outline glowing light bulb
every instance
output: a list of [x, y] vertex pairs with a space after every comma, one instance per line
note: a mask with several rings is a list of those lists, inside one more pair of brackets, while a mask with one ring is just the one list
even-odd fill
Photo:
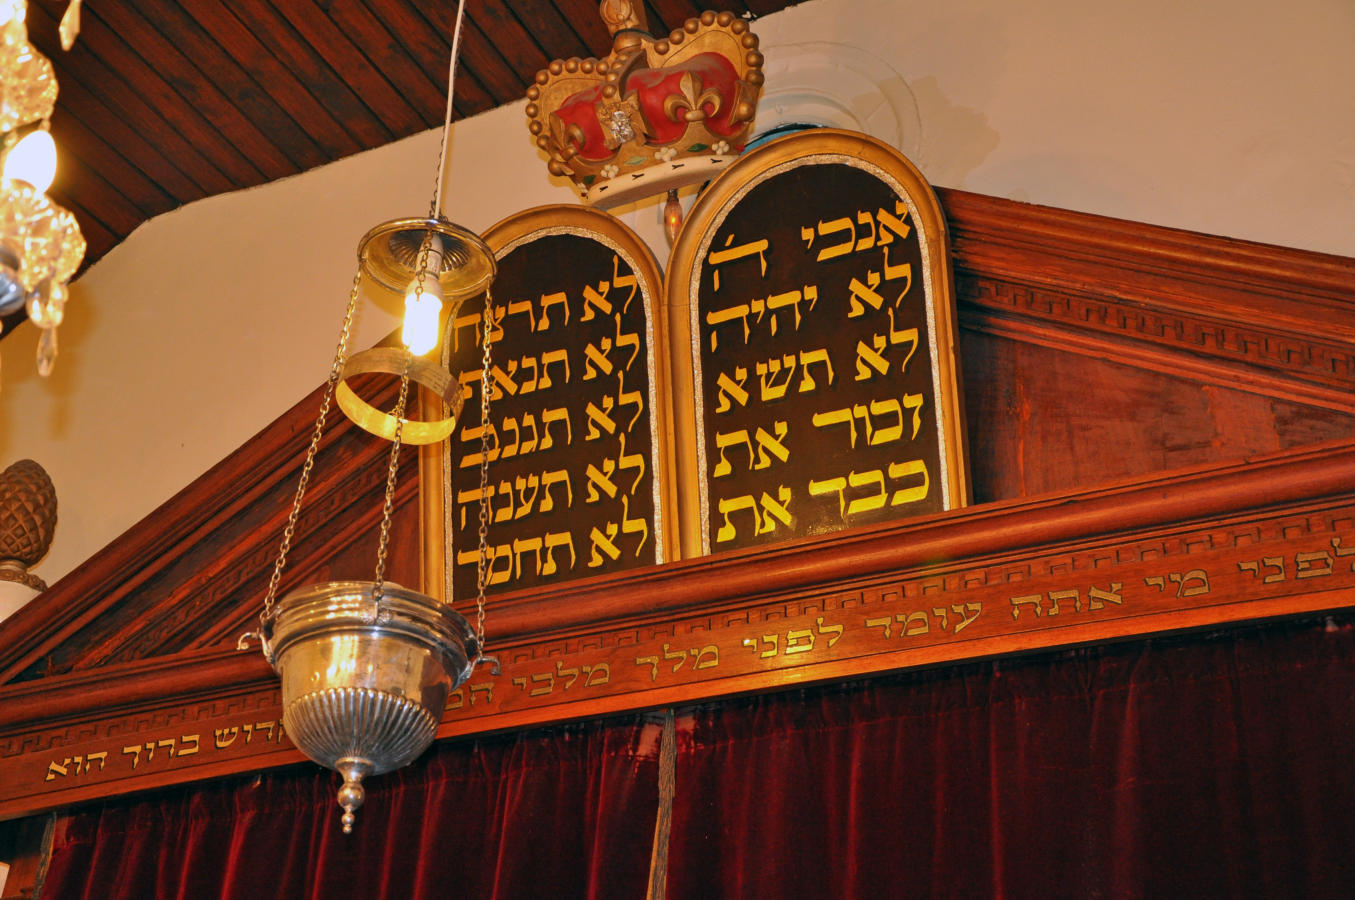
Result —
[[49, 132], [44, 129], [39, 129], [30, 133], [9, 150], [4, 159], [3, 177], [26, 182], [39, 192], [45, 192], [53, 180], [56, 168], [56, 150], [55, 143]]
[[26, 20], [26, 0], [0, 0], [0, 25], [4, 25], [16, 20], [21, 24]]
[[410, 283], [406, 293], [405, 317], [401, 335], [401, 339], [410, 352], [416, 355], [422, 355], [432, 350], [438, 342], [438, 328], [443, 299], [440, 283], [435, 277], [416, 278]]

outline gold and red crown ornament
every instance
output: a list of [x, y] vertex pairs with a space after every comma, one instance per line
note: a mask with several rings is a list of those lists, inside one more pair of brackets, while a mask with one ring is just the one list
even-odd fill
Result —
[[661, 39], [649, 36], [643, 8], [626, 0], [602, 0], [600, 13], [613, 36], [613, 48], [606, 58], [557, 60], [538, 73], [527, 93], [529, 126], [538, 146], [548, 154], [550, 173], [571, 178], [586, 203], [606, 208], [711, 178], [736, 158], [750, 137], [763, 80], [763, 57], [747, 22], [730, 12], [704, 12]]

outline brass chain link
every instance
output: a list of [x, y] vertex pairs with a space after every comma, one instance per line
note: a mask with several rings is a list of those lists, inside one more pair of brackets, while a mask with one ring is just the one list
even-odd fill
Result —
[[488, 559], [488, 544], [487, 540], [489, 515], [488, 486], [489, 440], [491, 373], [491, 350], [493, 323], [493, 306], [490, 291], [486, 288], [482, 345], [483, 353], [481, 376], [481, 407], [482, 419], [481, 452], [479, 479], [479, 519], [477, 569], [477, 614], [476, 633], [480, 656], [484, 656], [485, 632], [484, 628]]
[[360, 288], [362, 274], [360, 270], [354, 278], [337, 348], [323, 395], [320, 411], [314, 428], [292, 507], [286, 524], [272, 575], [267, 589], [261, 621], [267, 621], [271, 616], [275, 603], [277, 590], [294, 534], [304, 496], [323, 432], [324, 426], [346, 359]]
[[376, 569], [375, 574], [374, 601], [379, 602], [383, 596], [384, 578], [389, 542], [389, 535], [393, 510], [393, 503], [403, 427], [405, 423], [405, 410], [408, 398], [410, 380], [407, 361], [406, 370], [402, 373], [400, 390], [395, 409], [392, 414], [396, 421], [386, 479], [382, 519], [380, 527]]

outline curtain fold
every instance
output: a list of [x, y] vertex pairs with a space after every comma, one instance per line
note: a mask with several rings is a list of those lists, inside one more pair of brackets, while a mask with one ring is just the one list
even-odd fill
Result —
[[370, 779], [353, 835], [342, 835], [334, 794], [341, 779], [312, 765], [110, 803], [66, 817], [59, 823], [42, 900], [148, 898], [259, 900], [266, 898], [424, 898], [641, 897], [645, 892], [656, 803], [658, 727], [633, 719], [572, 726], [544, 732], [440, 745], [407, 769]]
[[[667, 898], [1102, 897], [1355, 898], [1355, 612], [1324, 620], [1283, 622], [907, 673], [864, 681], [726, 701], [679, 712]], [[409, 769], [372, 780], [354, 835], [341, 835], [333, 775], [308, 766], [104, 804], [61, 819], [42, 900], [77, 898], [640, 898], [645, 895], [657, 804], [659, 726], [634, 718], [442, 745]]]
[[1222, 635], [1155, 640], [916, 673], [854, 684], [736, 700], [690, 712], [679, 720], [677, 781], [668, 872], [669, 898], [1090, 897], [1355, 897], [1355, 630], [1348, 620], [1235, 629]]

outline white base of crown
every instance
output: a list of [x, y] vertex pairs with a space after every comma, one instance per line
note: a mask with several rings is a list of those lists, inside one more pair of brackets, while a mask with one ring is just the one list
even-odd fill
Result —
[[586, 189], [580, 188], [581, 198], [585, 204], [603, 209], [608, 209], [689, 185], [709, 181], [739, 158], [737, 154], [712, 155], [680, 157], [667, 162], [659, 162], [633, 173], [625, 173], [604, 181], [598, 181]]

